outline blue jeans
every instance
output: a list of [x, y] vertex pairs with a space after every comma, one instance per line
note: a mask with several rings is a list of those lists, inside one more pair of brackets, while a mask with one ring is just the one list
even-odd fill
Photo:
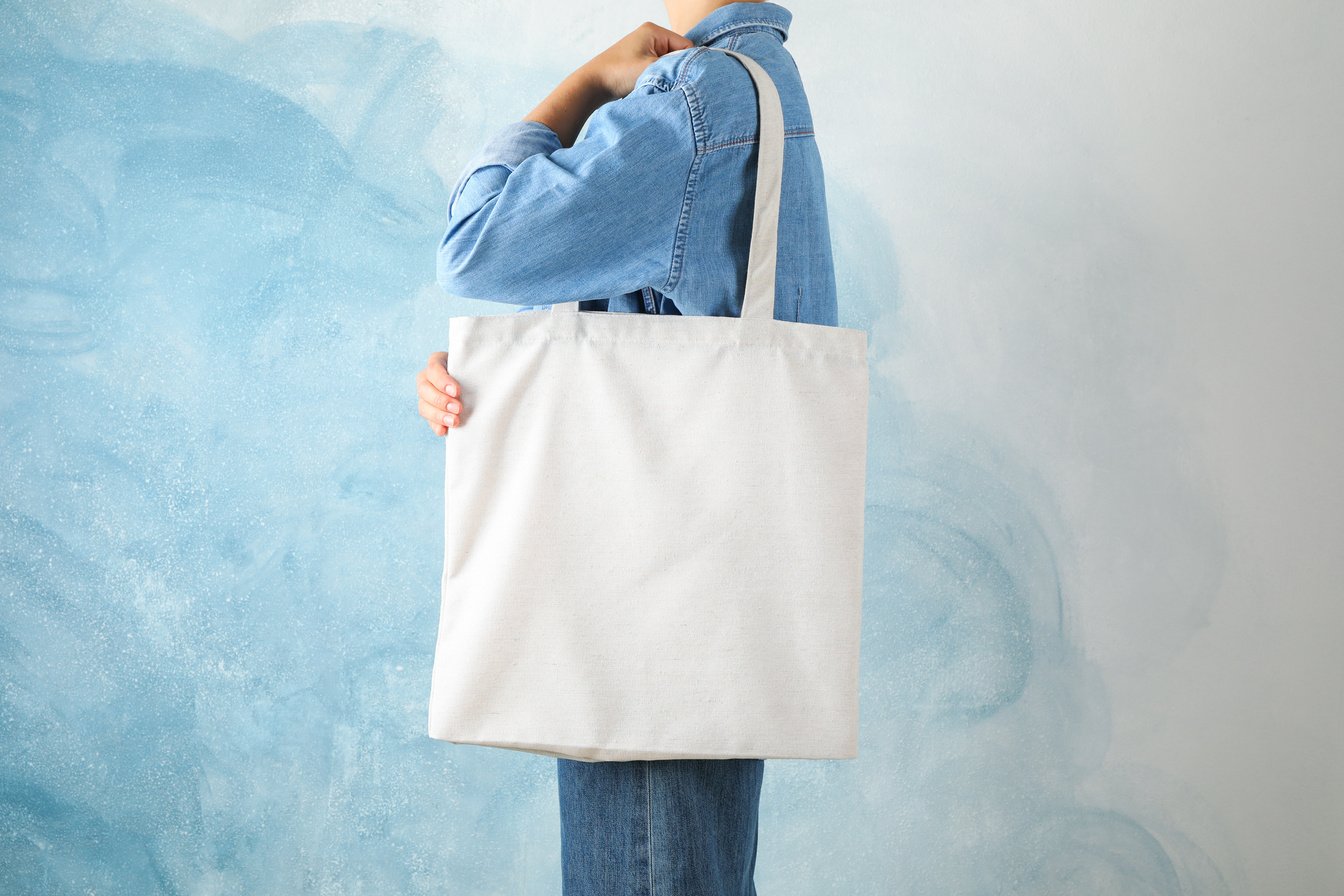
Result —
[[753, 878], [757, 848], [758, 816], [764, 759], [691, 760], [687, 759], [590, 762], [559, 758], [557, 771], [560, 807], [563, 896], [756, 896]]

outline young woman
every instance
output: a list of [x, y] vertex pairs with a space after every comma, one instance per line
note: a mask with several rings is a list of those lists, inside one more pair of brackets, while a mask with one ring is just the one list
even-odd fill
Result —
[[[721, 47], [751, 56], [769, 73], [781, 96], [786, 138], [780, 209], [775, 318], [831, 326], [837, 323], [836, 293], [822, 169], [807, 99], [794, 60], [784, 46], [792, 16], [781, 4], [761, 1], [665, 0], [672, 30], [647, 22], [572, 73], [531, 114], [496, 133], [468, 164], [449, 197], [447, 230], [437, 252], [437, 282], [451, 294], [547, 311], [553, 303], [580, 300], [582, 311], [739, 316], [745, 284], [756, 176], [757, 104], [751, 76], [737, 59], [699, 47]], [[592, 762], [558, 759], [564, 896], [753, 896], [763, 759]], [[458, 425], [463, 410], [445, 352], [434, 352], [416, 378], [420, 413], [437, 436]]]

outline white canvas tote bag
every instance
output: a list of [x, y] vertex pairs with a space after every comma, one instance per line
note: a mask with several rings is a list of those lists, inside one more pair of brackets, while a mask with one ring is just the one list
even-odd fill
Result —
[[527, 313], [451, 317], [447, 364], [462, 388], [463, 422], [445, 435], [445, 549], [439, 623], [430, 690], [428, 734], [437, 739], [589, 761], [689, 758], [851, 758], [857, 756], [859, 667], [868, 387], [866, 331], [773, 319], [784, 131], [779, 97], [769, 75], [752, 58], [724, 49], [749, 68], [759, 100], [760, 144], [749, 267], [740, 318], [578, 311], [577, 301]]

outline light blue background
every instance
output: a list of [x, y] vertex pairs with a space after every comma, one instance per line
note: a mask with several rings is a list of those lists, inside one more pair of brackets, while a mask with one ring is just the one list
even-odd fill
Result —
[[[827, 168], [843, 324], [871, 331], [872, 394], [860, 760], [767, 763], [757, 882], [762, 894], [1333, 894], [1344, 892], [1341, 667], [1339, 419], [1341, 70], [1329, 53], [1341, 16], [1309, 4], [1163, 4], [787, 4]], [[446, 297], [433, 284], [433, 251], [457, 169], [494, 128], [527, 112], [567, 72], [646, 18], [665, 22], [659, 3], [9, 3], [0, 10], [0, 446], [0, 892], [41, 894], [558, 894], [559, 850], [553, 759], [430, 741], [424, 731], [442, 546], [442, 445], [414, 413], [413, 376], [431, 350], [445, 348], [448, 316], [510, 310]]]

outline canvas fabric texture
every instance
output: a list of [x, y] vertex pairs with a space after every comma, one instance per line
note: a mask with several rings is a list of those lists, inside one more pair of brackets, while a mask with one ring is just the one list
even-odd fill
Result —
[[463, 422], [445, 436], [445, 539], [440, 610], [429, 700], [428, 734], [436, 739], [588, 761], [690, 758], [844, 759], [857, 757], [868, 389], [866, 331], [773, 319], [784, 130], [778, 94], [766, 70], [743, 53], [712, 47], [745, 65], [757, 88], [760, 128], [752, 239], [741, 317], [658, 315], [579, 311], [577, 301], [519, 314], [451, 318], [447, 356], [462, 390]]

